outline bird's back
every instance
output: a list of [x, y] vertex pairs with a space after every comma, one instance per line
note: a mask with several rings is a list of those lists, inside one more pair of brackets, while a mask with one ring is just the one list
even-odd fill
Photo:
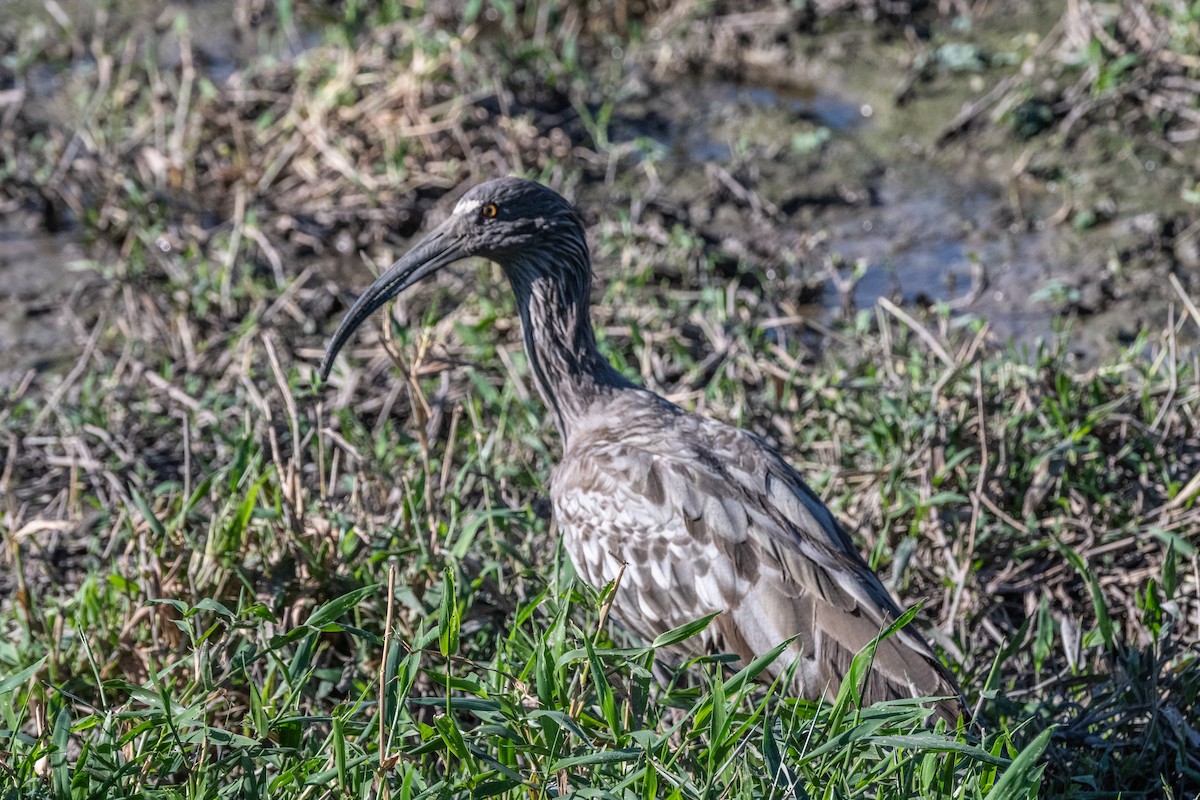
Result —
[[[900, 615], [899, 608], [823, 503], [781, 457], [758, 437], [719, 422], [690, 414], [640, 388], [615, 392], [570, 435], [550, 486], [555, 516], [578, 573], [592, 585], [601, 586], [615, 578], [623, 561], [626, 567], [613, 610], [623, 625], [646, 640], [712, 612], [721, 612], [705, 632], [684, 644], [678, 654], [690, 657], [708, 651], [732, 652], [747, 661], [795, 635], [799, 637], [769, 671], [774, 677], [798, 661], [794, 690], [804, 697], [833, 699], [855, 654]], [[959, 696], [955, 683], [920, 635], [905, 628], [879, 643], [863, 698], [865, 702], [921, 696]], [[943, 716], [956, 717], [959, 706], [951, 701], [938, 710]]]

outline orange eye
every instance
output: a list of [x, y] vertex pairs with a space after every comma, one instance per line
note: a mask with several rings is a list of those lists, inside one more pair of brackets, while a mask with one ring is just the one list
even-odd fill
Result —
[[498, 206], [494, 203], [486, 203], [481, 208], [481, 214], [484, 218], [491, 219], [496, 218], [498, 214]]

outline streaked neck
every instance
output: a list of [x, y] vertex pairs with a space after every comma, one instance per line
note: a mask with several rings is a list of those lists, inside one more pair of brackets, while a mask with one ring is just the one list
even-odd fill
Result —
[[554, 412], [556, 426], [565, 444], [575, 426], [606, 396], [615, 391], [634, 387], [598, 351], [589, 312], [591, 274], [586, 265], [571, 264], [561, 267], [528, 262], [508, 268], [508, 272], [516, 293], [526, 351], [537, 388], [546, 406]]

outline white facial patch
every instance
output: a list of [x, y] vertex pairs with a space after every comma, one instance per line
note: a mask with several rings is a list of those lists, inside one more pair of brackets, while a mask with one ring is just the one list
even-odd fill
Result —
[[454, 210], [453, 214], [457, 216], [473, 214], [482, 204], [481, 201], [472, 199], [462, 199], [457, 204]]

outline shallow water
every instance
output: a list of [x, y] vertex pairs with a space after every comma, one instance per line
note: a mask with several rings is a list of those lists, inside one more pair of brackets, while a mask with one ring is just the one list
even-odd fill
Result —
[[[1070, 288], [1081, 281], [1081, 246], [1073, 229], [1033, 220], [1019, 222], [1004, 189], [988, 175], [938, 163], [904, 136], [890, 137], [867, 99], [843, 96], [827, 86], [782, 92], [774, 88], [713, 82], [687, 84], [649, 98], [645, 115], [626, 117], [622, 124], [627, 137], [646, 136], [659, 143], [682, 179], [708, 161], [732, 169], [752, 162], [759, 181], [753, 188], [785, 211], [779, 224], [782, 237], [789, 226], [825, 232], [819, 248], [803, 257], [802, 271], [817, 279], [828, 271], [822, 262], [836, 264], [841, 283], [860, 270], [852, 295], [855, 308], [871, 308], [880, 297], [911, 304], [949, 303], [958, 318], [983, 317], [999, 339], [1027, 345], [1054, 336], [1054, 319], [1074, 296]], [[823, 290], [821, 316], [830, 317], [843, 310], [843, 297], [831, 276]], [[1086, 336], [1087, 319], [1075, 325], [1086, 352], [1102, 346], [1108, 331]], [[1059, 201], [1047, 192], [1038, 211], [1055, 208]], [[838, 202], [839, 191], [852, 200]], [[796, 192], [804, 199], [788, 201]]]

